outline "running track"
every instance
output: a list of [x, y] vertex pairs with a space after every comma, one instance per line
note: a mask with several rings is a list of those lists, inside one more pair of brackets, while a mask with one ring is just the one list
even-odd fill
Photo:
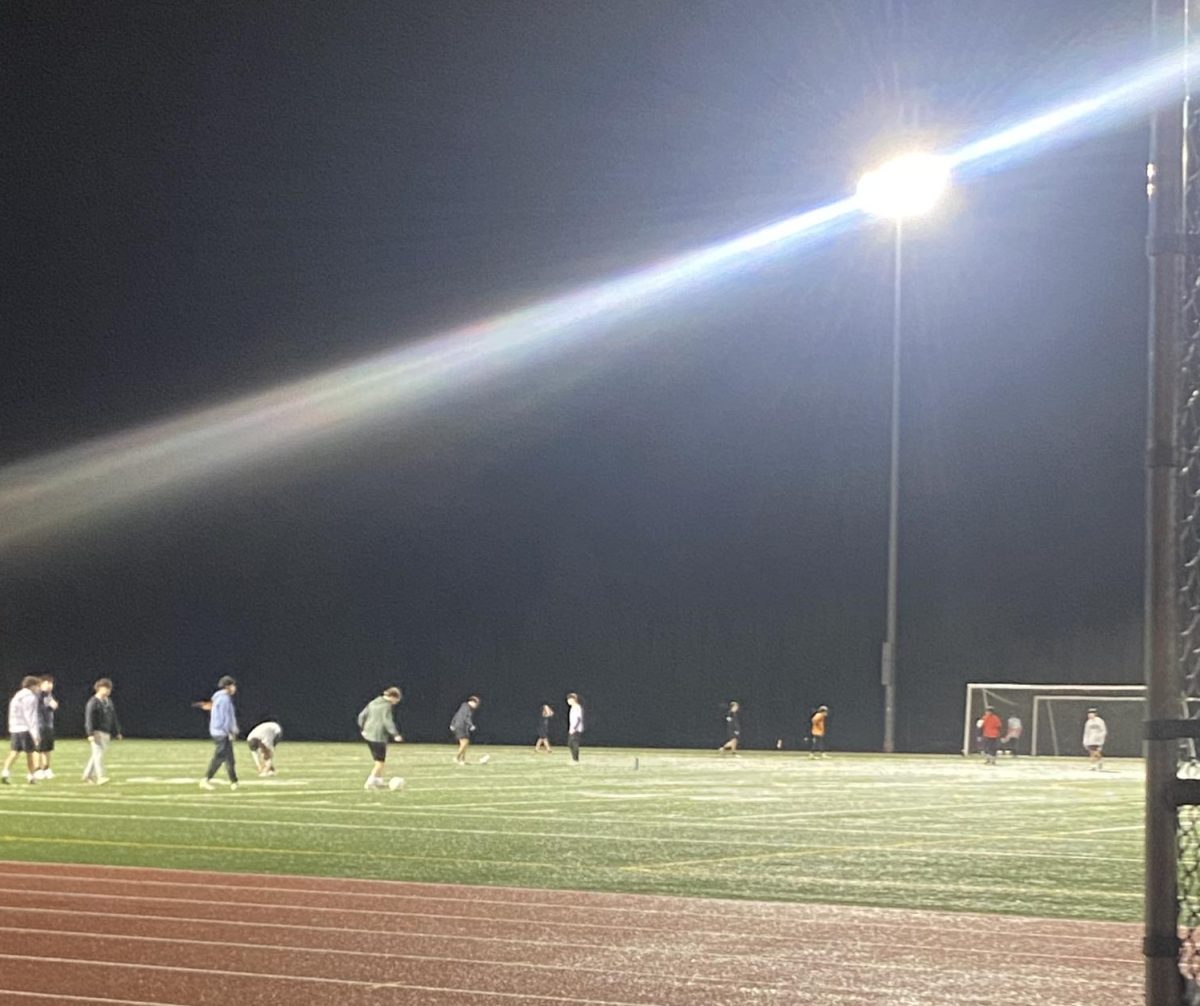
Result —
[[1138, 926], [862, 908], [279, 876], [0, 862], [0, 1002], [8, 1006], [162, 1006], [520, 1006], [757, 1006], [761, 1004], [936, 1006], [1005, 1002], [1041, 1006], [1130, 1006], [1141, 1001]]

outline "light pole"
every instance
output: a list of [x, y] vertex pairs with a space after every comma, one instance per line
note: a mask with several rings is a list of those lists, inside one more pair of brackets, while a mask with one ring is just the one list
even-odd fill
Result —
[[929, 212], [942, 196], [950, 181], [950, 165], [944, 158], [922, 153], [911, 153], [897, 157], [863, 176], [858, 186], [857, 197], [861, 209], [870, 214], [890, 219], [894, 222], [893, 289], [889, 503], [886, 632], [881, 657], [881, 680], [884, 690], [884, 752], [893, 753], [895, 749], [895, 708], [897, 665], [898, 550], [899, 546], [899, 473], [903, 267], [903, 219]]

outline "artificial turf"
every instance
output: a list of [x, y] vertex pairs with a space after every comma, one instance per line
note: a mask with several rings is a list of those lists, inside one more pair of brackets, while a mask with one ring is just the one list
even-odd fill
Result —
[[833, 754], [827, 761], [781, 752], [753, 752], [734, 757], [691, 751], [587, 749], [575, 767], [564, 749], [548, 756], [510, 747], [472, 749], [472, 765], [455, 767], [448, 747], [402, 744], [391, 749], [388, 772], [406, 779], [402, 792], [363, 792], [369, 758], [362, 744], [282, 743], [277, 777], [259, 780], [243, 743], [237, 746], [243, 786], [204, 793], [197, 786], [211, 747], [196, 741], [123, 741], [109, 749], [110, 784], [101, 788], [79, 782], [86, 744], [60, 741], [55, 780], [27, 786], [20, 775], [0, 791], [0, 858], [283, 873], [857, 904], [1114, 920], [1140, 918], [1143, 765], [1137, 761], [1111, 762], [1104, 773], [1088, 772], [1083, 759], [1021, 759], [991, 767], [964, 758]]

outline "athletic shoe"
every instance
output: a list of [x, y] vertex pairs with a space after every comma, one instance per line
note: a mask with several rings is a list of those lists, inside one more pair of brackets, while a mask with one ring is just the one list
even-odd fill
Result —
[[32, 775], [32, 780], [42, 780], [46, 778], [44, 770], [38, 768]]
[[48, 768], [44, 770], [43, 777], [48, 780], [55, 778], [55, 775], [52, 769]]
[[201, 789], [212, 791], [216, 788], [210, 780], [206, 779], [200, 781], [199, 785]]
[[37, 776], [33, 773], [27, 773], [27, 783], [31, 785], [37, 781]]
[[96, 780], [96, 785], [104, 785], [110, 782], [109, 777], [101, 777]]
[[233, 791], [237, 791], [238, 789], [238, 783], [234, 782], [230, 784], [230, 790]]

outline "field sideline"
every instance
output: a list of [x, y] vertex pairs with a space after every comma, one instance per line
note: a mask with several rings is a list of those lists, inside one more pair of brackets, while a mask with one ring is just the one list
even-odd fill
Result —
[[408, 783], [401, 793], [362, 791], [369, 758], [360, 744], [283, 743], [276, 779], [256, 779], [245, 744], [238, 745], [241, 791], [202, 792], [197, 785], [211, 749], [202, 741], [123, 741], [109, 751], [112, 784], [99, 789], [78, 782], [86, 745], [61, 741], [52, 782], [0, 787], [0, 859], [68, 862], [511, 886], [849, 904], [1121, 921], [1141, 918], [1142, 762], [1111, 762], [1103, 774], [1088, 772], [1083, 759], [1024, 759], [990, 768], [962, 757], [835, 754], [820, 762], [793, 753], [755, 752], [735, 758], [697, 751], [585, 749], [583, 764], [573, 767], [565, 751], [537, 757], [528, 748], [475, 747], [468, 768], [453, 766], [450, 746], [393, 746], [388, 769]]

